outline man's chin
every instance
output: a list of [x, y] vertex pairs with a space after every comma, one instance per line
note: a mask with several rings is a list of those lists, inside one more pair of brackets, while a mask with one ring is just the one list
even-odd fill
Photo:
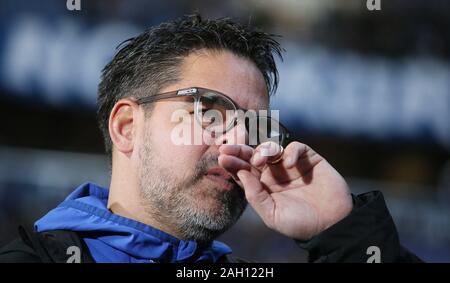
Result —
[[184, 213], [178, 215], [178, 219], [183, 223], [181, 229], [185, 232], [184, 237], [204, 241], [217, 237], [235, 224], [244, 211], [247, 204], [243, 190], [237, 184], [233, 184], [232, 190], [225, 190], [207, 178], [202, 178], [199, 182], [184, 191], [179, 192], [185, 196], [178, 196], [185, 200], [179, 208], [184, 207]]
[[233, 184], [231, 189], [226, 189], [225, 191], [222, 187], [214, 185], [208, 185], [202, 188], [203, 192], [204, 193], [194, 196], [196, 202], [200, 205], [199, 209], [210, 216], [212, 219], [217, 218], [223, 218], [226, 214], [230, 219], [237, 220], [245, 209], [247, 204], [243, 190], [236, 184]]

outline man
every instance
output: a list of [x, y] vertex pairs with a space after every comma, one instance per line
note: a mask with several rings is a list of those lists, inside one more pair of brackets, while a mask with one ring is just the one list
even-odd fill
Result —
[[[242, 262], [231, 255], [231, 248], [214, 240], [238, 220], [248, 202], [268, 227], [296, 241], [299, 247], [308, 249], [310, 262], [367, 262], [373, 251], [377, 252], [381, 262], [418, 261], [416, 257], [400, 246], [395, 226], [379, 191], [357, 196], [352, 195], [345, 181], [327, 161], [307, 145], [295, 141], [280, 147], [277, 143], [258, 140], [252, 147], [249, 142], [253, 138], [245, 120], [236, 118], [237, 109], [268, 110], [270, 96], [278, 85], [278, 75], [273, 54], [281, 56], [281, 47], [270, 35], [225, 19], [204, 21], [198, 16], [189, 16], [151, 28], [127, 43], [104, 69], [98, 95], [98, 118], [112, 166], [110, 189], [101, 188], [91, 183], [82, 184], [61, 204], [35, 223], [34, 231], [30, 233], [20, 228], [21, 238], [2, 249], [0, 261], [70, 262]], [[206, 115], [210, 110], [230, 114], [220, 121]], [[280, 124], [279, 136], [287, 139], [287, 133]], [[202, 138], [200, 143], [192, 141], [199, 132]], [[211, 125], [225, 126], [222, 130], [212, 130]], [[182, 143], [177, 128], [181, 124]], [[193, 136], [186, 135], [186, 127]]]

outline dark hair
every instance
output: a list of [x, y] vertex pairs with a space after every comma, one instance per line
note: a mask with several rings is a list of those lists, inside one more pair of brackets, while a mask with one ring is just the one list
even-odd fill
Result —
[[133, 96], [137, 97], [155, 94], [163, 87], [178, 80], [182, 60], [192, 52], [200, 49], [219, 50], [228, 50], [253, 62], [262, 73], [266, 83], [269, 95], [274, 93], [278, 85], [278, 73], [273, 53], [282, 58], [280, 44], [274, 39], [274, 35], [263, 32], [249, 26], [237, 23], [228, 18], [213, 20], [204, 20], [198, 15], [189, 15], [173, 21], [166, 22], [145, 31], [136, 37], [126, 40], [118, 46], [119, 50], [113, 59], [105, 67], [102, 72], [102, 77], [98, 90], [98, 97], [97, 101], [99, 126], [104, 138], [106, 151], [111, 158], [112, 144], [108, 128], [109, 116], [113, 107], [117, 101], [124, 97]]

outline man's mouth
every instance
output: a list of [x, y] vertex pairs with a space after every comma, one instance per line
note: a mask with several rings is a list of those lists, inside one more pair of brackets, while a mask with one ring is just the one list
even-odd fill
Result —
[[235, 183], [230, 173], [229, 173], [224, 169], [220, 167], [214, 167], [212, 168], [211, 168], [206, 172], [205, 177], [213, 181], [217, 184], [222, 188], [226, 190], [232, 190], [235, 185]]

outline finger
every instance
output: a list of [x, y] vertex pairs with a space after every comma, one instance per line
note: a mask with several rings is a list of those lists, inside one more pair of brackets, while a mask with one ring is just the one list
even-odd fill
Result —
[[234, 178], [238, 181], [239, 179], [236, 174], [239, 170], [249, 170], [252, 174], [258, 178], [261, 176], [261, 171], [254, 167], [248, 162], [241, 159], [235, 156], [234, 156], [222, 154], [218, 156], [218, 160], [219, 166], [223, 167], [226, 170], [233, 175]]
[[258, 214], [269, 227], [272, 222], [272, 217], [275, 206], [272, 198], [268, 191], [264, 189], [262, 184], [253, 174], [248, 171], [244, 170], [240, 170], [237, 174], [241, 182], [242, 182], [246, 197], [246, 198], [249, 203]]
[[301, 175], [305, 175], [315, 166], [321, 161], [325, 159], [315, 152], [312, 148], [305, 144], [297, 142], [292, 142], [286, 147], [285, 154], [285, 160], [282, 162], [286, 169], [295, 168], [299, 171]]
[[236, 156], [248, 162], [253, 155], [254, 149], [247, 145], [243, 144], [224, 144], [219, 147], [219, 152], [223, 154]]
[[262, 170], [262, 169], [270, 159], [275, 157], [279, 154], [282, 149], [282, 147], [278, 144], [274, 142], [268, 142], [260, 144], [255, 150], [255, 152], [253, 157], [251, 160], [251, 164], [256, 167]]
[[308, 145], [302, 144], [298, 142], [291, 142], [286, 148], [284, 151], [284, 157], [283, 164], [286, 169], [289, 169], [293, 167], [297, 164], [298, 159], [306, 153], [308, 149]]
[[251, 165], [247, 162], [235, 156], [223, 154], [219, 154], [218, 160], [219, 166], [223, 167], [226, 170], [233, 174], [237, 173], [240, 170], [251, 170]]
[[288, 145], [284, 151], [282, 161], [275, 164], [271, 164], [262, 176], [261, 181], [267, 185], [273, 191], [285, 190], [291, 187], [285, 183], [296, 180], [297, 184], [306, 183], [310, 181], [302, 179], [311, 172], [312, 168], [316, 166], [323, 158], [319, 155], [307, 145], [297, 142], [293, 142]]
[[251, 159], [250, 160], [251, 165], [261, 170], [263, 170], [262, 169], [266, 163], [268, 159], [268, 156], [263, 156], [259, 150], [255, 150], [253, 155]]

